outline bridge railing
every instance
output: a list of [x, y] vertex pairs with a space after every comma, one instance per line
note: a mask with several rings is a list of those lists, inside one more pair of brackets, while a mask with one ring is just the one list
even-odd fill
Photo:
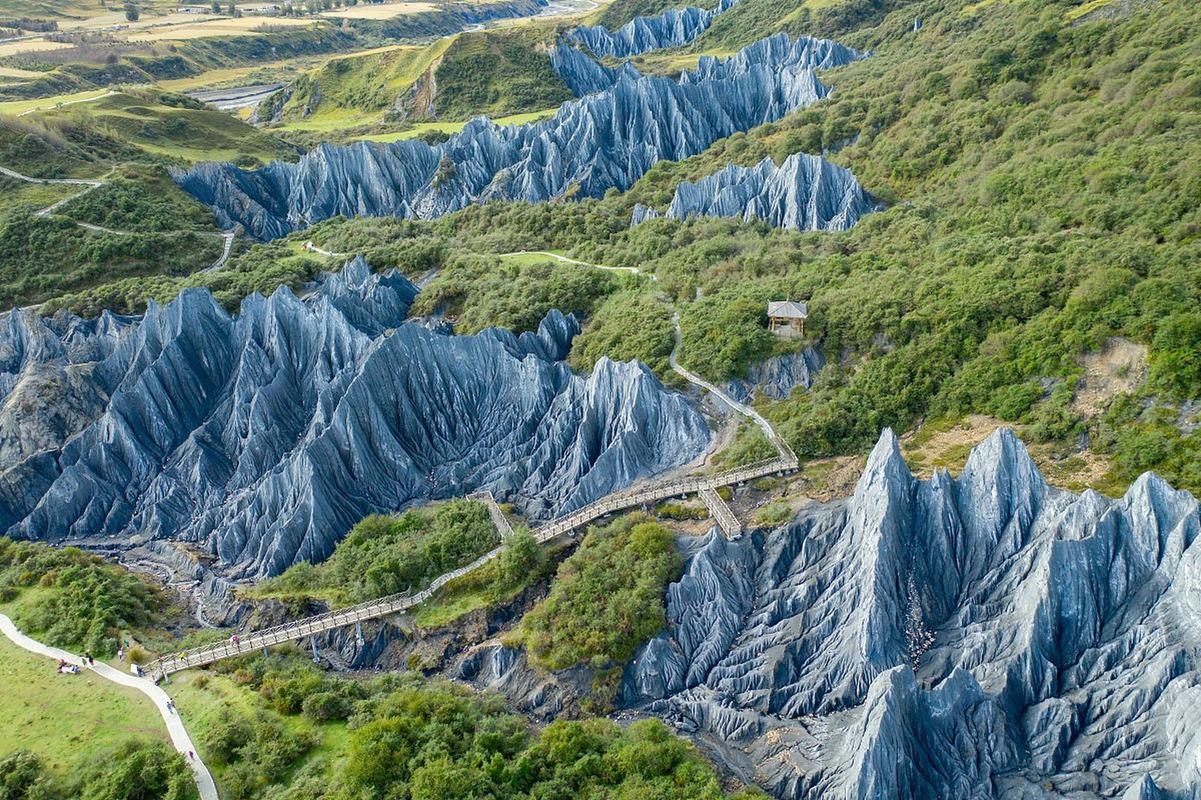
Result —
[[[253, 632], [221, 643], [193, 648], [176, 654], [161, 657], [149, 667], [148, 672], [157, 679], [171, 673], [255, 651], [262, 648], [405, 610], [422, 604], [444, 585], [478, 568], [503, 552], [503, 545], [484, 554], [469, 564], [435, 578], [425, 589], [413, 595], [407, 591]], [[682, 478], [611, 494], [535, 529], [534, 534], [539, 541], [547, 541], [613, 512], [679, 495], [684, 495], [759, 478], [775, 472], [789, 471], [797, 467], [797, 458], [784, 456], [765, 460], [711, 475]], [[493, 500], [488, 507], [500, 513]]]

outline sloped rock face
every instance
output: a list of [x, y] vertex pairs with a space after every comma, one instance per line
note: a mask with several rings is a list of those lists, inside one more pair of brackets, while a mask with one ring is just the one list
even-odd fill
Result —
[[[0, 523], [14, 536], [56, 541], [84, 537], [143, 537], [189, 541], [218, 556], [230, 575], [276, 573], [300, 559], [319, 560], [365, 514], [399, 509], [415, 500], [488, 489], [539, 519], [578, 507], [647, 475], [689, 461], [702, 452], [710, 436], [705, 421], [678, 394], [666, 392], [645, 366], [601, 360], [589, 376], [574, 375], [562, 360], [579, 328], [574, 319], [552, 312], [537, 332], [516, 336], [500, 329], [462, 337], [440, 335], [402, 321], [416, 289], [400, 275], [374, 275], [357, 259], [303, 303], [284, 287], [268, 298], [250, 296], [232, 318], [204, 291], [190, 291], [139, 319], [93, 326], [73, 321], [58, 327], [17, 311], [2, 329], [24, 333], [2, 344], [6, 385], [15, 386], [11, 370], [88, 368], [58, 403], [84, 409], [33, 452], [25, 444], [9, 445], [0, 480]], [[42, 416], [56, 413], [49, 400]]]
[[659, 49], [683, 46], [690, 43], [710, 27], [714, 18], [735, 5], [739, 0], [722, 0], [713, 10], [690, 7], [671, 9], [653, 17], [637, 17], [615, 31], [600, 27], [581, 26], [567, 35], [567, 40], [586, 48], [598, 57], [626, 58]]
[[786, 399], [796, 387], [811, 388], [817, 372], [825, 365], [825, 358], [819, 350], [809, 346], [800, 352], [778, 355], [749, 367], [746, 379], [738, 379], [727, 382], [724, 388], [737, 399], [744, 402], [750, 400], [756, 391], [773, 400]]
[[[699, 216], [740, 218], [745, 221], [760, 219], [774, 226], [795, 230], [839, 231], [849, 229], [865, 214], [881, 210], [885, 207], [864, 190], [849, 170], [833, 164], [818, 156], [794, 154], [777, 167], [769, 157], [750, 169], [733, 165], [693, 183], [681, 182], [665, 215], [671, 219], [684, 219]], [[663, 215], [639, 205], [634, 211], [633, 224], [638, 224], [646, 219]]]
[[[243, 171], [227, 163], [204, 163], [174, 175], [177, 182], [198, 200], [212, 207], [222, 228], [240, 225], [252, 236], [269, 240], [330, 216], [388, 215], [429, 219], [489, 200], [544, 201], [565, 196], [598, 197], [611, 188], [626, 189], [660, 159], [679, 160], [699, 153], [718, 139], [779, 118], [828, 94], [814, 73], [818, 65], [849, 62], [860, 54], [830, 42], [779, 35], [756, 43], [724, 61], [706, 58], [678, 80], [640, 75], [631, 68], [613, 71], [590, 70], [587, 81], [612, 80], [611, 86], [564, 105], [553, 118], [525, 126], [499, 127], [483, 117], [473, 120], [448, 141], [433, 147], [413, 140], [384, 144], [364, 142], [342, 147], [322, 145], [296, 163], [274, 162], [259, 170]], [[574, 91], [580, 84], [563, 75]]]
[[648, 644], [626, 671], [622, 696], [726, 747], [731, 760], [750, 756], [759, 781], [780, 798], [1198, 797], [1201, 790], [1201, 613], [1201, 520], [1196, 499], [1149, 474], [1139, 479], [1122, 499], [1108, 500], [1090, 491], [1079, 496], [1048, 487], [1013, 433], [1001, 430], [975, 450], [958, 480], [940, 471], [929, 482], [913, 479], [890, 431], [881, 436], [852, 498], [803, 510], [786, 526], [732, 543], [712, 535], [668, 594], [669, 632]]

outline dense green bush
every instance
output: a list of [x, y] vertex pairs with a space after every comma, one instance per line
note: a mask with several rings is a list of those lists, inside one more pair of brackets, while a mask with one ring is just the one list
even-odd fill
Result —
[[173, 751], [162, 741], [143, 741], [131, 739], [110, 750], [89, 753], [75, 768], [67, 779], [60, 779], [49, 773], [37, 755], [22, 751], [17, 751], [0, 757], [0, 800], [137, 800], [195, 800], [198, 794], [191, 771], [182, 755]]
[[718, 800], [725, 797], [713, 769], [698, 756], [693, 746], [671, 734], [659, 721], [641, 721], [624, 729], [607, 720], [556, 721], [532, 737], [523, 718], [507, 713], [500, 697], [474, 695], [470, 690], [447, 683], [420, 684], [402, 679], [390, 690], [367, 702], [354, 718], [348, 756], [332, 786], [310, 798], [377, 798], [406, 797], [412, 800], [441, 800], [445, 798], [488, 797], [504, 800], [563, 797], [658, 798], [662, 800]]
[[126, 165], [115, 174], [106, 178], [104, 184], [77, 197], [60, 208], [59, 213], [69, 218], [117, 230], [170, 232], [192, 230], [216, 232], [216, 227], [212, 212], [181, 190], [162, 167], [145, 167]]
[[130, 740], [111, 752], [92, 753], [78, 772], [74, 785], [66, 795], [81, 800], [145, 800], [150, 797], [165, 800], [193, 800], [199, 796], [192, 772], [184, 757], [160, 741], [148, 742]]
[[161, 590], [133, 574], [74, 548], [55, 548], [44, 544], [15, 541], [0, 537], [0, 587], [19, 600], [21, 591], [35, 585], [46, 590], [35, 593], [29, 602], [19, 602], [12, 614], [16, 623], [29, 634], [52, 645], [73, 650], [89, 650], [96, 656], [112, 654], [116, 650], [118, 637], [122, 631], [149, 624], [167, 602]]
[[677, 578], [683, 565], [671, 532], [640, 514], [629, 514], [601, 529], [591, 529], [575, 552], [561, 564], [548, 596], [527, 613], [516, 632], [535, 662], [550, 669], [562, 669], [585, 662], [604, 665], [608, 662], [623, 663], [633, 656], [634, 651], [665, 625], [663, 594], [668, 583]]
[[302, 758], [318, 744], [319, 736], [306, 729], [297, 729], [284, 725], [280, 718], [263, 711], [250, 716], [228, 707], [221, 709], [216, 720], [210, 723], [204, 733], [203, 745], [206, 756], [216, 764], [226, 767], [222, 783], [225, 793], [234, 800], [250, 800], [261, 796], [266, 787], [282, 782]]
[[470, 500], [455, 499], [434, 507], [416, 509], [392, 516], [372, 515], [358, 523], [324, 563], [316, 566], [301, 562], [278, 576], [259, 583], [252, 592], [256, 596], [320, 596], [338, 603], [349, 603], [396, 593], [412, 587], [415, 592], [434, 578], [469, 562], [500, 544], [499, 535], [483, 503]]
[[98, 233], [81, 228], [69, 219], [57, 215], [37, 216], [31, 207], [19, 206], [0, 213], [0, 306], [8, 307], [51, 299], [69, 292], [81, 291], [128, 276], [139, 281], [150, 275], [185, 275], [210, 265], [219, 257], [222, 245], [219, 239], [188, 232], [129, 235]]
[[442, 309], [456, 319], [456, 331], [463, 333], [472, 333], [487, 327], [500, 326], [519, 332], [535, 329], [550, 309], [587, 316], [602, 297], [614, 291], [621, 280], [606, 272], [585, 267], [555, 263], [550, 260], [530, 262], [479, 256], [457, 256], [450, 260], [439, 275], [418, 297], [413, 307], [413, 314], [430, 314]]

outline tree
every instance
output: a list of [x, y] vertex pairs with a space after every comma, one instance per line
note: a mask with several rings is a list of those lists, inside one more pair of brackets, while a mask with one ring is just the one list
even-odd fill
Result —
[[211, 13], [216, 15], [221, 13], [221, 5], [219, 0], [213, 0], [211, 7]]
[[41, 796], [40, 790], [45, 788], [44, 771], [43, 765], [38, 755], [25, 751], [17, 751], [0, 759], [0, 800], [26, 800]]
[[227, 13], [232, 17], [236, 17], [240, 16], [235, 2], [232, 0], [229, 4]]
[[132, 22], [137, 21], [140, 17], [140, 9], [136, 2], [126, 2], [124, 5], [124, 13], [126, 20]]
[[516, 530], [508, 540], [499, 560], [499, 570], [502, 582], [507, 586], [517, 586], [528, 576], [541, 570], [545, 562], [545, 554], [541, 546], [529, 530], [523, 527]]

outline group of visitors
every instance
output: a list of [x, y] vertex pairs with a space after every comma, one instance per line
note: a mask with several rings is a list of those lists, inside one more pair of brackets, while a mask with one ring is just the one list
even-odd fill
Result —
[[78, 665], [69, 662], [62, 658], [57, 659], [56, 671], [60, 674], [79, 674], [82, 668], [95, 667], [95, 661], [89, 650], [85, 651], [84, 655], [80, 656], [80, 664]]

